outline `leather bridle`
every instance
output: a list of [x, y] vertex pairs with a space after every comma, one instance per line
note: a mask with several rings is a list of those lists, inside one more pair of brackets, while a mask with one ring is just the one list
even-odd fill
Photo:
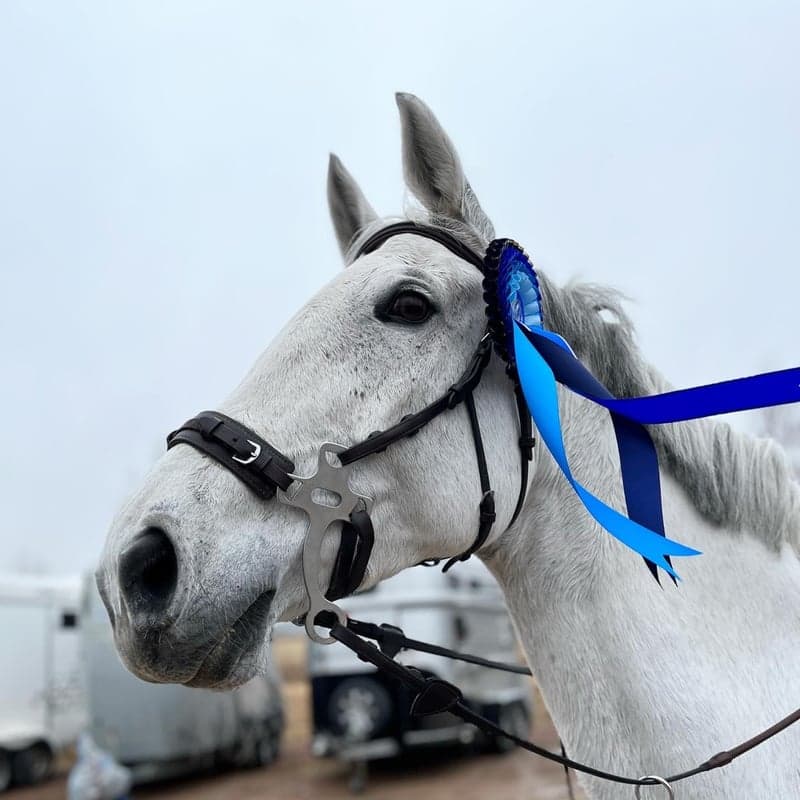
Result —
[[[430, 421], [464, 403], [469, 419], [481, 486], [477, 535], [468, 549], [445, 562], [445, 570], [473, 555], [486, 543], [495, 521], [495, 506], [474, 395], [492, 355], [493, 346], [503, 352], [488, 308], [489, 324], [463, 373], [441, 396], [420, 410], [350, 446], [324, 442], [319, 448], [317, 470], [310, 476], [296, 476], [294, 462], [249, 427], [217, 411], [203, 411], [167, 436], [168, 449], [183, 442], [211, 457], [235, 475], [262, 500], [277, 499], [306, 513], [310, 520], [303, 547], [303, 574], [309, 606], [303, 622], [310, 639], [325, 644], [338, 640], [362, 659], [401, 681], [415, 694], [411, 713], [423, 715], [448, 711], [491, 735], [507, 737], [525, 749], [564, 766], [606, 780], [633, 786], [638, 790], [642, 786], [664, 786], [673, 798], [672, 783], [725, 765], [800, 720], [800, 709], [735, 748], [721, 752], [698, 766], [665, 779], [657, 776], [634, 778], [609, 773], [572, 760], [512, 734], [470, 708], [457, 687], [398, 663], [393, 657], [402, 649], [415, 649], [507, 671], [530, 674], [527, 668], [495, 662], [406, 638], [401, 630], [387, 625], [378, 626], [351, 619], [333, 602], [356, 591], [364, 579], [375, 538], [371, 517], [372, 499], [353, 490], [348, 479], [351, 465], [421, 431]], [[493, 273], [492, 256], [500, 251], [495, 245], [506, 240], [495, 240], [484, 258], [447, 230], [407, 221], [386, 226], [367, 238], [357, 250], [356, 258], [374, 251], [395, 235], [411, 234], [431, 239], [482, 271], [485, 293]], [[519, 419], [520, 489], [509, 527], [515, 522], [524, 504], [534, 444], [531, 418], [512, 368], [507, 370], [514, 390]], [[320, 587], [322, 541], [333, 522], [342, 522], [340, 542], [328, 587], [324, 592]], [[322, 635], [317, 628], [330, 629], [330, 636]], [[365, 641], [365, 637], [377, 640], [379, 647]]]
[[[262, 499], [271, 499], [278, 491], [280, 500], [308, 511], [312, 521], [304, 548], [304, 576], [311, 606], [305, 624], [310, 637], [321, 642], [331, 641], [314, 630], [314, 620], [319, 611], [330, 610], [344, 623], [345, 615], [331, 602], [356, 591], [363, 581], [374, 541], [374, 532], [369, 513], [371, 498], [355, 494], [335, 507], [317, 502], [319, 488], [333, 496], [349, 494], [348, 467], [367, 457], [381, 452], [399, 440], [413, 436], [438, 416], [463, 404], [467, 411], [477, 463], [481, 494], [478, 506], [477, 534], [468, 549], [447, 561], [445, 571], [458, 561], [465, 561], [486, 543], [495, 522], [495, 502], [488, 469], [480, 424], [473, 395], [492, 356], [492, 339], [488, 332], [482, 336], [463, 373], [443, 394], [417, 412], [407, 415], [386, 430], [374, 431], [365, 439], [348, 447], [325, 442], [320, 451], [317, 472], [311, 476], [296, 476], [292, 460], [251, 429], [219, 412], [206, 411], [189, 420], [167, 437], [168, 449], [180, 443], [188, 444], [210, 456], [231, 471]], [[447, 231], [411, 222], [401, 222], [383, 228], [364, 241], [356, 257], [373, 252], [389, 239], [397, 235], [412, 234], [432, 239], [483, 271], [484, 259]], [[517, 519], [527, 492], [529, 466], [535, 442], [531, 419], [517, 382], [514, 388], [519, 419], [520, 485], [517, 501], [509, 526]], [[317, 584], [321, 566], [319, 548], [327, 530], [334, 521], [343, 522], [340, 543], [327, 590], [322, 594]]]

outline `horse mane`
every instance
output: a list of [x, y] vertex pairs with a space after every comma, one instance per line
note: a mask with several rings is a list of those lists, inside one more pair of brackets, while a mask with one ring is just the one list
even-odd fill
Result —
[[[658, 452], [659, 463], [684, 489], [697, 510], [710, 521], [730, 530], [751, 532], [776, 551], [786, 541], [800, 554], [800, 485], [795, 481], [784, 450], [772, 439], [758, 438], [734, 430], [729, 424], [718, 419], [704, 419], [673, 424], [647, 426]], [[634, 397], [673, 390], [657, 370], [644, 360], [636, 343], [633, 323], [622, 307], [623, 295], [610, 287], [577, 282], [558, 287], [539, 271], [545, 323], [548, 328], [562, 335], [595, 375], [616, 397]], [[406, 217], [443, 228], [477, 251], [482, 253], [487, 244], [485, 232], [477, 231], [465, 221], [429, 215], [424, 210], [412, 205], [406, 208]], [[359, 233], [349, 251], [346, 262], [352, 261], [361, 243], [376, 230], [403, 217], [376, 220]]]
[[[711, 521], [729, 529], [750, 532], [775, 550], [788, 541], [800, 554], [800, 485], [794, 479], [784, 450], [772, 440], [757, 438], [734, 430], [729, 424], [718, 419], [705, 419], [666, 425], [647, 426], [657, 449], [661, 466], [678, 481], [700, 513]], [[632, 397], [668, 391], [672, 388], [659, 372], [644, 360], [635, 341], [633, 324], [621, 305], [622, 295], [608, 287], [578, 282], [557, 288], [544, 276], [540, 275], [546, 326], [563, 336], [609, 390], [618, 397]]]

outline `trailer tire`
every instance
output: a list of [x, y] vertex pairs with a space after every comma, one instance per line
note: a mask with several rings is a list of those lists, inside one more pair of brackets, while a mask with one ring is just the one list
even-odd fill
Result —
[[251, 768], [257, 764], [256, 758], [258, 741], [256, 732], [250, 725], [244, 728], [239, 739], [231, 746], [223, 751], [220, 761], [224, 769], [246, 769]]
[[275, 730], [270, 726], [265, 726], [260, 737], [255, 745], [256, 761], [257, 766], [264, 767], [272, 763], [278, 756], [280, 745], [280, 732]]
[[10, 787], [12, 779], [12, 774], [11, 757], [8, 751], [0, 748], [0, 793], [6, 790]]
[[53, 755], [49, 746], [43, 742], [39, 742], [13, 754], [11, 765], [13, 780], [16, 785], [33, 785], [42, 782], [50, 775], [53, 764]]

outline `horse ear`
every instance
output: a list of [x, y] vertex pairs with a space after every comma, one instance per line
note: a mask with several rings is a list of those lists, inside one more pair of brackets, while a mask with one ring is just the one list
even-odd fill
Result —
[[405, 180], [409, 188], [432, 215], [448, 217], [466, 222], [487, 240], [494, 238], [494, 227], [478, 202], [465, 176], [455, 147], [428, 106], [414, 95], [406, 93], [396, 93], [396, 100], [401, 117], [403, 166]]
[[338, 243], [342, 254], [346, 255], [349, 247], [357, 235], [367, 224], [379, 218], [367, 200], [355, 180], [336, 155], [330, 153], [327, 183], [327, 193], [329, 208]]

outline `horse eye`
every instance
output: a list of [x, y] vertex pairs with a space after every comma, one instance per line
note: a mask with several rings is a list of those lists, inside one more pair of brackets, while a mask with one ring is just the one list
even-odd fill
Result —
[[383, 307], [378, 309], [378, 317], [383, 320], [411, 324], [422, 324], [433, 314], [434, 310], [431, 302], [423, 293], [410, 289], [403, 289], [396, 293]]

